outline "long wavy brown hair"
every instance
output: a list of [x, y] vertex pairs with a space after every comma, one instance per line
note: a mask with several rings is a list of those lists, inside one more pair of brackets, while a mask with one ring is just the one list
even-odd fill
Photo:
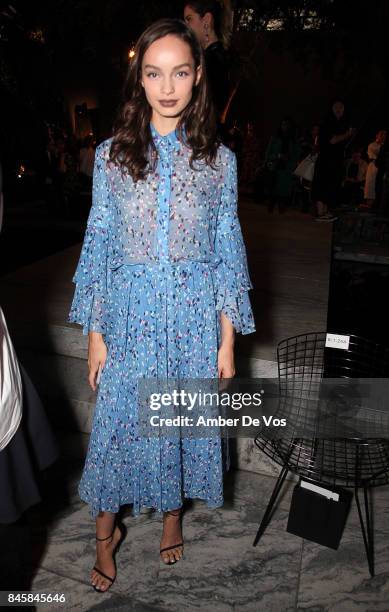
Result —
[[147, 28], [140, 37], [135, 46], [135, 53], [130, 65], [123, 92], [123, 101], [114, 125], [113, 138], [110, 151], [110, 160], [125, 170], [127, 169], [134, 181], [145, 179], [148, 173], [154, 170], [158, 154], [152, 136], [150, 126], [152, 110], [146, 98], [141, 81], [141, 71], [144, 54], [153, 42], [168, 35], [174, 35], [187, 43], [190, 47], [196, 69], [201, 65], [202, 73], [198, 84], [194, 86], [191, 100], [180, 116], [177, 126], [178, 138], [191, 149], [190, 166], [194, 169], [194, 162], [202, 160], [209, 165], [214, 166], [219, 140], [217, 134], [216, 117], [207, 82], [203, 52], [195, 34], [189, 29], [183, 21], [176, 19], [161, 19]]

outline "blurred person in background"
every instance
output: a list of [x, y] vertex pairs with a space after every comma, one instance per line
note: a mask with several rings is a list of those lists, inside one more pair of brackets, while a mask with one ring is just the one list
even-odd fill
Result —
[[269, 174], [272, 178], [269, 184], [269, 202], [268, 209], [271, 213], [278, 204], [279, 213], [284, 213], [290, 201], [293, 185], [295, 179], [293, 173], [298, 163], [300, 156], [300, 147], [296, 137], [295, 125], [293, 121], [289, 116], [282, 119], [276, 134], [271, 139], [266, 150], [265, 157], [265, 163], [268, 169]]
[[376, 185], [378, 169], [376, 164], [381, 148], [385, 143], [387, 134], [386, 130], [381, 129], [377, 133], [374, 141], [368, 145], [367, 153], [369, 164], [367, 170], [364, 188], [365, 206], [367, 208], [372, 208], [376, 198]]
[[362, 157], [362, 147], [358, 147], [353, 150], [351, 158], [347, 159], [345, 165], [345, 176], [343, 185], [342, 204], [351, 205], [359, 204], [363, 201], [365, 180], [368, 166], [367, 162]]
[[344, 102], [337, 98], [331, 106], [327, 116], [320, 127], [318, 143], [319, 147], [319, 152], [315, 167], [311, 196], [316, 208], [316, 221], [332, 222], [337, 217], [331, 212], [331, 208], [336, 208], [339, 204], [344, 172], [344, 154], [346, 143], [354, 136], [355, 131], [350, 125], [350, 120], [346, 111]]
[[229, 60], [227, 50], [228, 40], [226, 23], [227, 19], [226, 12], [222, 2], [215, 0], [192, 0], [184, 6], [184, 19], [186, 23], [195, 33], [204, 51], [207, 76], [218, 116], [221, 121], [226, 109], [230, 94]]
[[314, 124], [311, 129], [307, 130], [299, 142], [300, 146], [300, 161], [309, 155], [315, 155], [318, 151], [318, 142], [320, 126], [318, 124]]

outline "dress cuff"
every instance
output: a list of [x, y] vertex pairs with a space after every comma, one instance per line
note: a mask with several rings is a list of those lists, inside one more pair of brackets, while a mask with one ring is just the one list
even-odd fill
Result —
[[68, 318], [68, 322], [80, 324], [83, 328], [83, 334], [87, 335], [90, 331], [105, 333], [107, 325], [106, 319], [107, 281], [107, 256], [108, 234], [106, 229], [95, 227], [87, 227], [78, 265], [72, 280], [76, 285], [72, 303]]
[[222, 311], [232, 323], [236, 332], [244, 335], [252, 333], [256, 331], [252, 309], [248, 291], [244, 291], [238, 294], [232, 294], [227, 290], [224, 296], [219, 293], [216, 309]]
[[76, 285], [73, 301], [68, 317], [68, 322], [77, 323], [83, 327], [82, 331], [84, 335], [88, 335], [89, 331], [93, 331], [105, 334], [106, 330], [105, 311], [105, 298], [96, 291], [92, 286], [88, 288]]

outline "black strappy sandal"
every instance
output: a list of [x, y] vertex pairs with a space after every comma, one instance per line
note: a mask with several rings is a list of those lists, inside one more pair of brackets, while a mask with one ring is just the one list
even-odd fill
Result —
[[[162, 560], [165, 565], [172, 565], [176, 563], [178, 561], [183, 559], [184, 558], [183, 551], [183, 545], [184, 545], [183, 541], [179, 542], [179, 543], [160, 549], [160, 555]], [[175, 559], [167, 563], [163, 560], [162, 555], [163, 552], [174, 549], [175, 548], [180, 548], [178, 547], [182, 547], [182, 555], [179, 560]], [[180, 514], [180, 520], [182, 520], [182, 512], [180, 509], [178, 513], [176, 513], [173, 511], [166, 511], [165, 514], [169, 514], [173, 516], [179, 516]]]
[[[118, 526], [121, 532], [121, 536], [112, 554], [113, 559], [115, 567], [115, 575], [113, 578], [109, 576], [103, 572], [95, 565], [93, 569], [104, 578], [110, 582], [110, 584], [107, 589], [103, 590], [99, 589], [94, 585], [92, 585], [95, 591], [100, 593], [104, 593], [108, 591], [114, 583], [116, 579], [116, 574], [117, 570], [115, 557], [120, 548], [121, 545], [127, 534], [127, 530], [124, 524], [120, 523]], [[111, 538], [112, 542], [114, 531], [116, 527], [115, 525], [114, 529], [110, 535], [104, 538], [99, 538], [96, 536], [96, 541], [105, 541]]]

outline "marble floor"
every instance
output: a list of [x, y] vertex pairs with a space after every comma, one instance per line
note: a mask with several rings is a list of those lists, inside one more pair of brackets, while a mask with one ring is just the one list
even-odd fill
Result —
[[[288, 612], [299, 610], [345, 612], [388, 611], [389, 605], [389, 487], [374, 490], [376, 577], [369, 576], [356, 508], [353, 503], [340, 546], [337, 551], [306, 541], [285, 531], [294, 483], [287, 482], [272, 521], [256, 548], [251, 545], [275, 481], [273, 477], [238, 470], [227, 474], [225, 482], [225, 505], [220, 509], [210, 510], [200, 501], [188, 501], [184, 518], [185, 558], [171, 568], [160, 562], [158, 552], [162, 517], [146, 509], [138, 518], [131, 517], [130, 506], [123, 518], [129, 532], [117, 557], [118, 575], [116, 582], [107, 594], [96, 593], [88, 584], [89, 573], [94, 561], [94, 527], [87, 506], [78, 499], [76, 489], [81, 467], [80, 457], [75, 456], [74, 449], [79, 447], [75, 437], [68, 434], [62, 438], [63, 451], [61, 461], [50, 471], [45, 486], [51, 498], [30, 511], [29, 515], [35, 552], [30, 587], [35, 592], [40, 591], [66, 594], [66, 610], [133, 610], [141, 612], [179, 610], [215, 612]], [[60, 610], [57, 606], [36, 606], [38, 610]]]

